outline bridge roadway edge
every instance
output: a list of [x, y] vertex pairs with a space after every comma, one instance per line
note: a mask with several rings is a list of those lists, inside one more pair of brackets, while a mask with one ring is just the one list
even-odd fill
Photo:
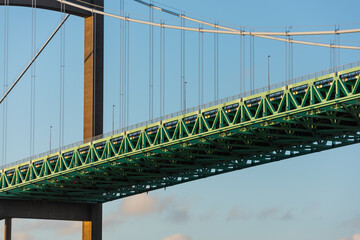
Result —
[[[102, 15], [95, 15], [83, 10], [69, 6], [63, 8], [59, 2], [52, 0], [36, 0], [36, 8], [68, 13], [74, 15], [84, 18], [84, 139], [90, 138], [103, 133], [103, 70], [104, 18]], [[72, 220], [72, 216], [70, 212], [79, 213], [81, 217], [78, 221], [83, 221], [83, 240], [102, 240], [102, 204], [97, 204], [91, 205], [91, 211], [88, 209], [89, 205], [85, 204], [81, 208], [81, 204], [76, 204], [76, 208], [71, 204], [53, 203], [43, 202], [39, 203], [42, 207], [31, 201], [20, 201], [4, 200], [0, 199], [0, 220], [5, 219], [4, 240], [11, 240], [12, 218], [31, 218], [61, 220]], [[26, 0], [13, 0], [8, 3], [11, 6], [26, 7], [32, 7], [32, 1]], [[104, 0], [83, 0], [91, 4], [95, 4], [101, 8], [104, 6]], [[85, 212], [78, 212], [77, 208], [82, 209], [86, 209], [92, 213], [90, 218], [84, 216]], [[29, 215], [23, 215], [15, 209], [21, 209]], [[0, 6], [5, 4], [5, 0], [0, 0]], [[35, 207], [40, 212], [36, 213], [31, 207]], [[63, 210], [65, 214], [62, 219], [61, 210]]]

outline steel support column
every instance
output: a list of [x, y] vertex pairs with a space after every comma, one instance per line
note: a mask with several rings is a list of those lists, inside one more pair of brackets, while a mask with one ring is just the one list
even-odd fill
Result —
[[11, 233], [12, 225], [11, 227], [12, 221], [12, 219], [10, 218], [5, 218], [4, 233], [4, 240], [11, 240]]
[[[103, 133], [103, 59], [104, 29], [104, 17], [101, 15], [95, 15], [85, 18], [84, 45], [84, 113], [83, 126], [84, 130], [83, 134], [84, 140]], [[103, 7], [103, 0], [96, 0], [92, 3]]]
[[92, 207], [92, 211], [91, 212], [92, 216], [90, 221], [83, 221], [83, 227], [82, 232], [83, 236], [83, 240], [101, 240], [102, 238], [102, 204], [97, 204]]
[[[96, 14], [85, 18], [84, 45], [84, 108], [83, 135], [84, 139], [87, 139], [103, 133], [103, 62], [104, 46], [103, 48], [104, 40], [104, 17]], [[102, 205], [98, 204], [93, 207], [90, 221], [83, 221], [82, 233], [83, 235], [83, 240], [102, 240]], [[103, 0], [93, 0], [92, 3], [98, 6], [104, 6]]]

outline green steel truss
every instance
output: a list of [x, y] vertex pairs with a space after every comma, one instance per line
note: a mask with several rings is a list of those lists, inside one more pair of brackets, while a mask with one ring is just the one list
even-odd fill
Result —
[[0, 185], [0, 198], [9, 199], [24, 199], [52, 201], [99, 203], [121, 198], [136, 194], [237, 170], [360, 142], [360, 92], [359, 81], [360, 66], [322, 77], [309, 80], [230, 102], [204, 109], [126, 132], [101, 139], [5, 169], [1, 170]]

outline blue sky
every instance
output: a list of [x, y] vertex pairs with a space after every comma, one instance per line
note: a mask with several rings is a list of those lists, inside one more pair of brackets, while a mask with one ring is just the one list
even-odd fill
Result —
[[[346, 147], [296, 158], [201, 180], [109, 203], [104, 205], [104, 239], [190, 240], [203, 239], [277, 239], [360, 240], [360, 216], [358, 183], [360, 179], [358, 172], [360, 165], [358, 158], [360, 151], [357, 145]], [[189, 16], [209, 19], [231, 26], [250, 26], [256, 31], [283, 31], [291, 26], [293, 31], [332, 30], [335, 25], [340, 25], [340, 29], [359, 28], [358, 11], [360, 3], [356, 1], [347, 1], [345, 5], [337, 1], [251, 1], [244, 2], [232, 0], [220, 1], [179, 1], [163, 0], [159, 3], [173, 7], [175, 11], [183, 11]], [[52, 147], [59, 147], [59, 115], [60, 37], [56, 36], [36, 62], [36, 95], [35, 154], [49, 150], [49, 125], [53, 126]], [[82, 139], [83, 75], [83, 20], [73, 16], [66, 22], [65, 79], [65, 145]], [[148, 27], [130, 23], [130, 124], [148, 120]], [[30, 74], [27, 73], [8, 98], [8, 133], [7, 162], [15, 161], [29, 156], [30, 86]], [[115, 126], [119, 126], [119, 20], [105, 18], [105, 65], [104, 132], [111, 131], [112, 119], [112, 105], [115, 105]], [[9, 56], [9, 82], [13, 81], [27, 64], [31, 55], [31, 9], [11, 7], [10, 11]], [[239, 94], [239, 36], [219, 36], [219, 98]], [[52, 221], [22, 220], [15, 219], [13, 226], [15, 239], [81, 239], [80, 223]], [[255, 38], [255, 89], [267, 84], [267, 56], [271, 54], [271, 83], [285, 81], [285, 43]], [[179, 84], [180, 78], [180, 33], [175, 30], [166, 30], [166, 96], [165, 114], [180, 110]], [[294, 64], [293, 73], [295, 77], [330, 68], [330, 50], [326, 48], [294, 45]], [[197, 105], [198, 62], [197, 57], [198, 33], [186, 33], [186, 72], [188, 106]], [[213, 101], [213, 35], [204, 35], [204, 59], [205, 102]], [[40, 47], [60, 21], [60, 13], [37, 9], [37, 47]], [[155, 29], [154, 67], [155, 91], [155, 117], [159, 116], [159, 30]], [[125, 9], [132, 17], [147, 20], [149, 9], [130, 0], [125, 0]], [[354, 50], [340, 50], [340, 65], [359, 60], [359, 52]], [[359, 46], [359, 34], [341, 36], [341, 44]], [[333, 36], [309, 36], [295, 38], [310, 41], [328, 43], [333, 40]], [[170, 24], [179, 24], [179, 19], [155, 12], [155, 20], [163, 19]], [[119, 1], [106, 0], [104, 5], [110, 13], [119, 9]], [[249, 88], [249, 43], [247, 38], [246, 43], [246, 87]], [[3, 46], [4, 11], [0, 8], [0, 45]], [[3, 84], [4, 48], [0, 47], [0, 63], [1, 89]], [[186, 22], [187, 26], [199, 26]], [[4, 229], [1, 222], [0, 233]]]

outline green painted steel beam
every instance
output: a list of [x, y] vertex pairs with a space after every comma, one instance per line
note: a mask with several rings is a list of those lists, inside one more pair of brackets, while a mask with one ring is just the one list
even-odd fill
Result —
[[251, 96], [235, 100], [169, 119], [74, 147], [1, 170], [0, 181], [0, 199], [25, 199], [49, 201], [101, 203], [133, 195], [233, 171], [334, 148], [354, 144], [360, 142], [360, 67], [357, 67]]

